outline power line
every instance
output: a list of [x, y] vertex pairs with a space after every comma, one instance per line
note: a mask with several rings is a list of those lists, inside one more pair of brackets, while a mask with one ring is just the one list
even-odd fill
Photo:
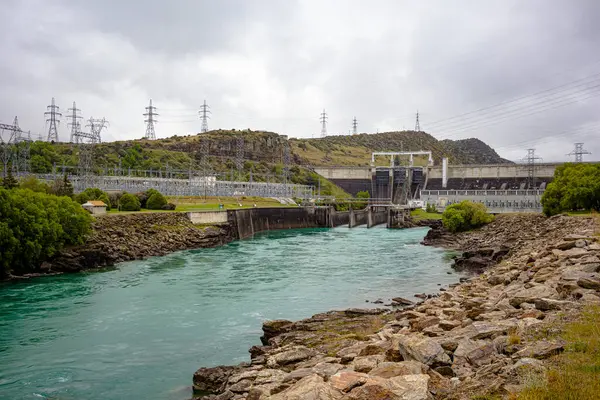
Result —
[[323, 111], [320, 115], [321, 129], [321, 136], [322, 138], [327, 136], [327, 123], [328, 117], [326, 112], [324, 108]]
[[146, 113], [142, 114], [147, 118], [143, 121], [147, 123], [145, 138], [149, 140], [155, 140], [156, 138], [154, 123], [158, 121], [154, 118], [160, 114], [156, 113], [157, 108], [152, 105], [152, 99], [150, 99], [148, 107], [145, 107]]
[[[453, 133], [438, 136], [438, 139], [449, 138], [457, 135], [460, 131], [464, 132], [468, 130], [480, 129], [484, 127], [495, 125], [510, 120], [518, 119], [540, 113], [546, 111], [566, 106], [584, 101], [600, 95], [600, 85], [593, 87], [594, 90], [587, 93], [582, 92], [571, 94], [567, 96], [577, 96], [573, 98], [561, 98], [550, 101], [546, 101], [535, 104], [529, 110], [527, 106], [518, 110], [510, 110], [492, 117], [486, 120], [472, 122], [468, 122], [462, 126], [457, 126], [449, 130]], [[582, 95], [582, 97], [576, 97]]]
[[49, 124], [48, 137], [47, 139], [50, 143], [51, 141], [58, 142], [59, 140], [57, 126], [60, 122], [60, 118], [62, 115], [59, 111], [59, 107], [55, 103], [55, 98], [52, 98], [51, 105], [47, 106], [48, 111], [44, 113], [46, 120]]
[[207, 104], [205, 99], [204, 102], [200, 109], [199, 114], [200, 114], [202, 123], [201, 128], [201, 132], [204, 133], [208, 132], [208, 119], [210, 118], [209, 114], [211, 113], [210, 108]]

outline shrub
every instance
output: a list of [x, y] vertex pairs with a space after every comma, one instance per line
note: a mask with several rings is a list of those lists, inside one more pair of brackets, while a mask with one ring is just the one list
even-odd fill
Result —
[[436, 204], [428, 203], [427, 202], [426, 208], [426, 212], [429, 213], [438, 213], [438, 211], [435, 205]]
[[139, 211], [141, 208], [140, 202], [137, 196], [128, 193], [124, 193], [121, 197], [119, 201], [119, 209], [122, 211]]
[[112, 205], [118, 205], [120, 199], [123, 194], [123, 192], [113, 192], [109, 194], [109, 200], [111, 204]]
[[152, 210], [159, 210], [163, 208], [167, 203], [166, 199], [163, 195], [158, 192], [156, 192], [149, 197], [147, 201], [147, 207], [145, 208]]
[[73, 245], [82, 244], [91, 227], [91, 216], [78, 204], [66, 196], [61, 197], [25, 189], [18, 189], [8, 190], [0, 188], [0, 275], [6, 275], [11, 273], [20, 274], [38, 271], [41, 263], [58, 252], [65, 245]]
[[144, 192], [140, 192], [135, 194], [135, 195], [138, 199], [142, 208], [148, 208], [147, 203], [148, 200], [153, 194], [160, 193], [158, 190], [151, 188]]
[[75, 201], [79, 203], [79, 204], [83, 204], [89, 201], [90, 200], [87, 194], [83, 192], [81, 192], [75, 196]]
[[480, 203], [473, 203], [469, 201], [462, 201], [461, 203], [453, 204], [447, 207], [442, 215], [442, 221], [445, 228], [452, 232], [456, 232], [467, 231], [484, 225], [493, 221], [495, 216], [487, 213], [486, 207]]
[[161, 208], [164, 210], [174, 210], [176, 209], [176, 205], [172, 203], [168, 203]]

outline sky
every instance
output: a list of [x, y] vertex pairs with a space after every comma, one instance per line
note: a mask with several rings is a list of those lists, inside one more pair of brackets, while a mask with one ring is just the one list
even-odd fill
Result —
[[328, 134], [349, 134], [355, 116], [359, 132], [371, 133], [415, 128], [415, 112], [419, 112], [421, 129], [440, 139], [478, 138], [494, 147], [505, 159], [520, 160], [531, 147], [545, 161], [567, 161], [576, 141], [591, 153], [584, 160], [600, 160], [600, 23], [600, 2], [593, 0], [412, 0], [318, 0], [204, 0], [86, 1], [64, 0], [3, 0], [0, 17], [0, 123], [10, 123], [18, 115], [21, 128], [47, 137], [44, 113], [53, 96], [63, 115], [59, 129], [59, 140], [69, 141], [66, 113], [75, 101], [84, 119], [105, 117], [111, 125], [102, 133], [104, 141], [141, 138], [146, 130], [143, 114], [150, 98], [157, 109], [156, 137], [197, 134], [202, 126], [197, 112], [205, 99], [211, 109], [209, 128], [266, 130], [295, 137], [319, 137], [321, 133], [320, 114], [326, 109]]

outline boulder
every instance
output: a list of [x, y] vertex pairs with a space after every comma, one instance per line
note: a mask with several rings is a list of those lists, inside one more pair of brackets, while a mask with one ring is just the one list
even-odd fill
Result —
[[458, 342], [458, 346], [454, 352], [454, 365], [468, 363], [475, 366], [479, 366], [490, 363], [493, 357], [497, 354], [495, 346], [493, 342], [478, 340], [478, 341], [467, 339], [463, 339]]
[[449, 331], [455, 328], [457, 328], [461, 326], [461, 322], [460, 321], [452, 320], [442, 320], [438, 323], [439, 327], [446, 331]]
[[509, 299], [509, 304], [514, 307], [520, 307], [522, 303], [534, 303], [536, 299], [545, 298], [554, 298], [558, 297], [558, 293], [552, 288], [545, 285], [537, 285], [526, 289], [523, 289], [514, 294], [510, 300]]
[[318, 375], [314, 374], [301, 379], [292, 386], [281, 392], [270, 397], [270, 400], [336, 400], [342, 398], [343, 394], [324, 381], [323, 378]]
[[368, 374], [360, 373], [355, 371], [347, 370], [342, 370], [331, 376], [329, 380], [330, 385], [334, 388], [340, 391], [345, 393], [350, 391], [354, 388], [362, 385], [366, 383], [369, 378]]
[[367, 373], [377, 366], [385, 361], [385, 356], [381, 354], [381, 355], [360, 356], [355, 358], [352, 363], [353, 367], [356, 372], [362, 372]]
[[577, 285], [583, 288], [588, 289], [600, 290], [600, 278], [596, 276], [592, 275], [589, 276], [580, 278], [577, 282]]
[[564, 342], [559, 340], [560, 341], [548, 341], [542, 340], [526, 347], [515, 354], [515, 357], [522, 358], [529, 358], [544, 359], [560, 353], [564, 350]]
[[412, 301], [401, 297], [396, 297], [391, 299], [393, 305], [406, 305], [406, 306], [416, 304]]
[[336, 363], [327, 363], [323, 362], [316, 365], [312, 368], [313, 372], [326, 379], [335, 374], [339, 371], [346, 368], [344, 365]]
[[365, 384], [355, 388], [348, 394], [343, 397], [344, 400], [363, 400], [386, 399], [393, 400], [397, 399], [408, 400], [426, 400], [431, 399], [428, 388], [429, 376], [424, 374], [410, 375], [399, 376], [387, 379], [377, 378], [371, 378]]
[[425, 317], [411, 320], [410, 322], [411, 328], [418, 331], [422, 331], [424, 329], [431, 326], [438, 324], [440, 320], [438, 317], [432, 316], [428, 316], [430, 317]]
[[272, 368], [277, 366], [281, 366], [296, 363], [305, 360], [315, 355], [317, 353], [313, 350], [302, 346], [297, 346], [297, 347], [269, 356], [267, 360], [267, 366]]
[[419, 362], [410, 360], [412, 361], [404, 361], [396, 363], [390, 362], [383, 362], [369, 372], [369, 377], [391, 378], [391, 377], [407, 375], [424, 374], [429, 370], [429, 367]]
[[431, 367], [435, 367], [445, 365], [450, 365], [452, 362], [439, 343], [431, 339], [417, 336], [400, 336], [398, 339], [398, 350], [404, 360], [415, 360]]
[[269, 344], [269, 339], [273, 337], [277, 336], [287, 331], [289, 327], [293, 324], [291, 321], [280, 319], [276, 320], [272, 320], [266, 321], [262, 325], [263, 335], [260, 339], [264, 346]]
[[239, 367], [229, 366], [217, 366], [219, 367], [205, 368], [201, 368], [196, 371], [193, 377], [193, 385], [194, 391], [205, 393], [219, 393], [223, 391], [227, 383], [230, 376], [235, 372], [239, 371]]
[[539, 299], [535, 299], [534, 304], [536, 309], [542, 311], [557, 310], [561, 309], [570, 303], [570, 302], [551, 299], [541, 298]]

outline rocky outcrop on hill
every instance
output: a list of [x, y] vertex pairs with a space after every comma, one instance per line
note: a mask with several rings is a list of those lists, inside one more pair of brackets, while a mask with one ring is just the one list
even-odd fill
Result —
[[564, 350], [565, 343], [551, 334], [551, 327], [563, 318], [575, 316], [584, 304], [600, 303], [600, 246], [593, 219], [562, 216], [547, 219], [541, 216], [518, 215], [500, 217], [493, 223], [474, 233], [457, 235], [457, 242], [474, 257], [485, 257], [490, 260], [483, 273], [415, 305], [407, 301], [397, 301], [397, 310], [350, 310], [325, 313], [297, 322], [282, 320], [264, 322], [262, 344], [250, 349], [251, 361], [234, 367], [200, 368], [193, 377], [197, 398], [216, 400], [220, 399], [285, 400], [299, 399], [332, 400], [410, 399], [415, 400], [448, 399], [471, 399], [477, 395], [497, 395], [504, 397], [519, 390], [524, 372], [544, 372], [548, 359]]
[[190, 222], [185, 213], [135, 213], [137, 214], [109, 215], [96, 218], [93, 224], [93, 232], [84, 245], [64, 249], [50, 261], [45, 263], [41, 268], [47, 272], [74, 272], [87, 269], [113, 265], [120, 262], [163, 255], [180, 250], [219, 246], [233, 240], [229, 225], [205, 227], [196, 226]]

